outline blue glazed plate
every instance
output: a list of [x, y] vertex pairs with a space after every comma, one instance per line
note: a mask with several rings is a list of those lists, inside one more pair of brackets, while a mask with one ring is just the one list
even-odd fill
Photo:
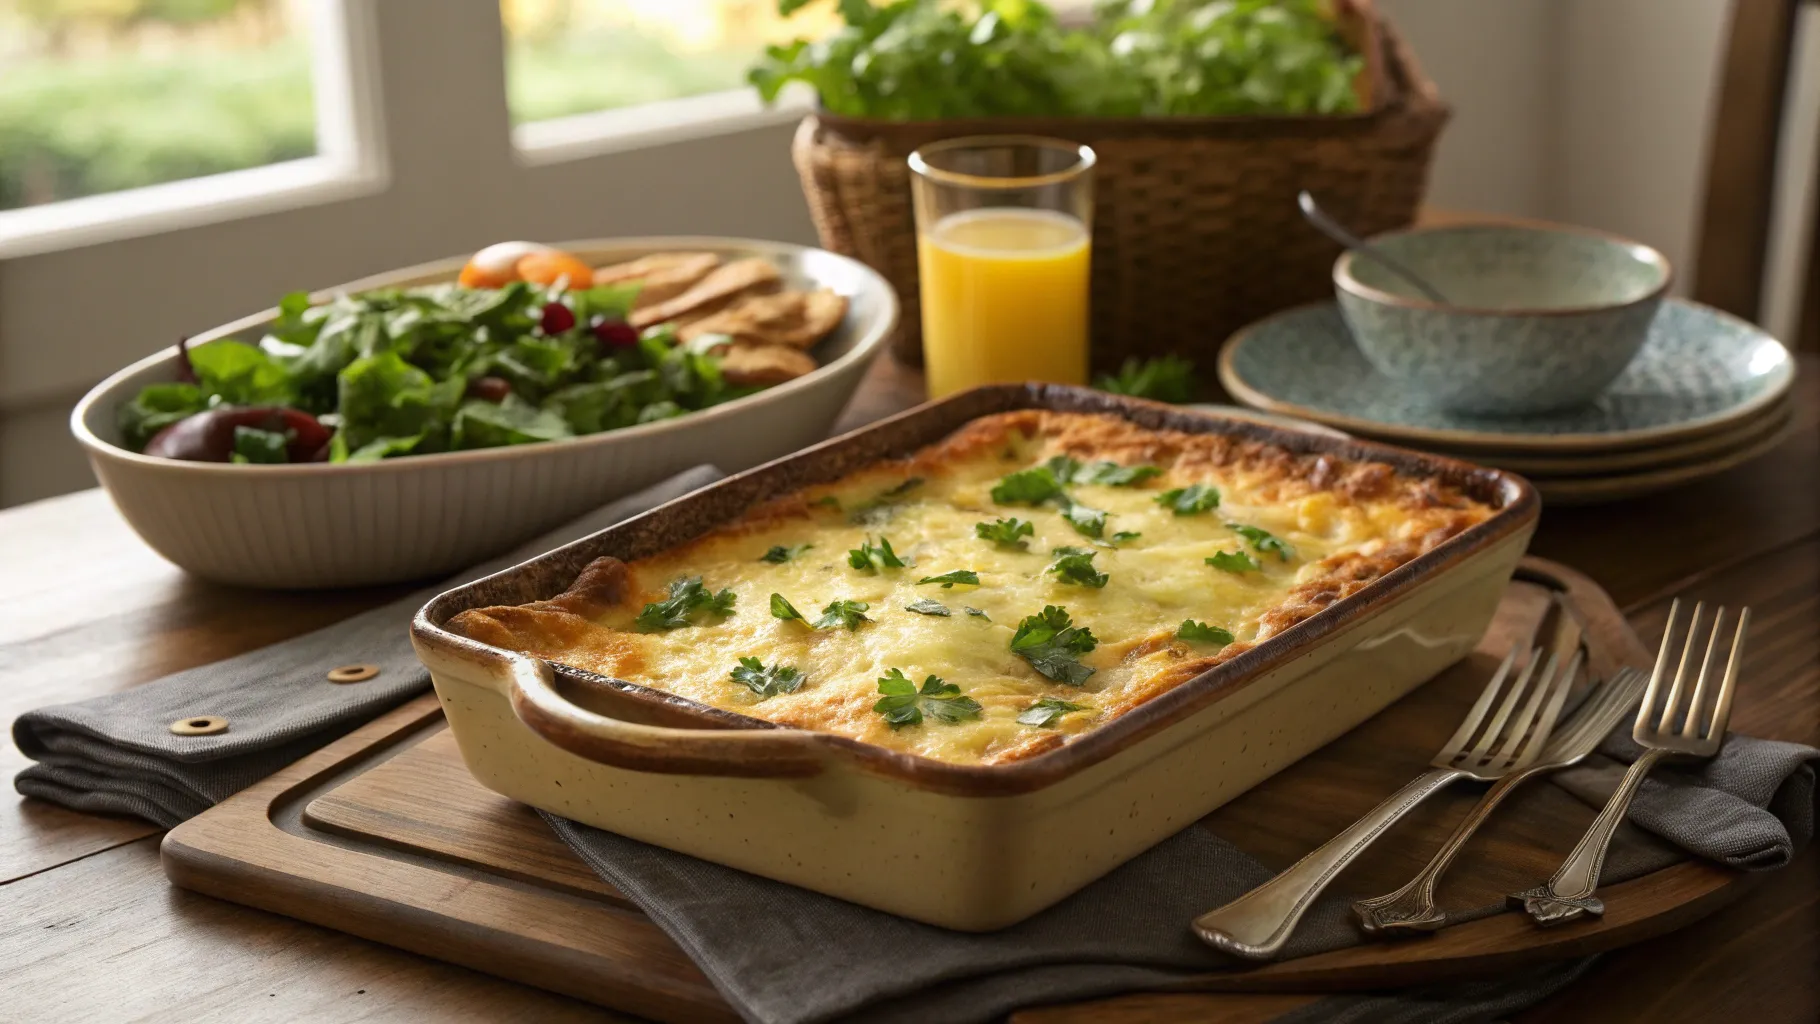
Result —
[[1291, 309], [1252, 324], [1230, 338], [1220, 354], [1219, 377], [1230, 394], [1247, 405], [1379, 437], [1474, 449], [1551, 451], [1642, 447], [1713, 431], [1737, 423], [1770, 406], [1791, 387], [1795, 366], [1785, 346], [1759, 328], [1707, 306], [1671, 298], [1659, 310], [1642, 351], [1597, 401], [1574, 411], [1521, 417], [1475, 416], [1448, 412], [1427, 404], [1405, 386], [1378, 374], [1358, 351], [1334, 303], [1326, 302]]

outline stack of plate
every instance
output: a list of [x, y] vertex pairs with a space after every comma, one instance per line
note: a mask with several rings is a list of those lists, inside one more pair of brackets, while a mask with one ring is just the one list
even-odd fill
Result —
[[1532, 480], [1550, 504], [1593, 503], [1637, 496], [1706, 477], [1751, 460], [1778, 445], [1790, 428], [1789, 392], [1795, 365], [1785, 347], [1755, 326], [1705, 306], [1672, 298], [1663, 304], [1641, 353], [1604, 395], [1592, 405], [1553, 414], [1508, 419], [1453, 413], [1425, 404], [1420, 395], [1378, 373], [1359, 352], [1333, 302], [1290, 309], [1245, 328], [1228, 341], [1221, 354], [1219, 376], [1230, 395], [1252, 407], [1333, 426], [1349, 432], [1515, 471]]

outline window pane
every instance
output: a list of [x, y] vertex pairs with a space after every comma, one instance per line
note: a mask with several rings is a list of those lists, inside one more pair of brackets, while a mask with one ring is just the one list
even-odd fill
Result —
[[824, 31], [834, 20], [831, 4], [817, 4], [785, 21], [776, 14], [776, 0], [502, 0], [502, 14], [508, 38], [507, 81], [511, 113], [515, 124], [741, 88], [747, 67], [766, 45]]
[[0, 209], [9, 209], [257, 166], [314, 155], [318, 146], [305, 24], [308, 0], [0, 0]]

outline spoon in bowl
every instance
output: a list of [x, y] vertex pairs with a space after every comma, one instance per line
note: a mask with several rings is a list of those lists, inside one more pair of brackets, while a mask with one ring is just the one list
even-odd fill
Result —
[[1442, 305], [1451, 305], [1444, 295], [1420, 276], [1381, 250], [1354, 234], [1323, 211], [1309, 192], [1303, 189], [1298, 195], [1298, 206], [1303, 216], [1310, 224], [1337, 243], [1348, 249], [1359, 253], [1413, 285], [1428, 299]]

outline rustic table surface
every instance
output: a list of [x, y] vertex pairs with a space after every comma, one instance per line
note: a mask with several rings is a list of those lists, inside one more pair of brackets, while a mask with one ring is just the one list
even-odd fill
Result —
[[[172, 888], [158, 865], [159, 830], [134, 820], [77, 814], [36, 800], [12, 798], [0, 809], [0, 1019], [28, 1021], [159, 1019], [310, 1020], [621, 1020], [596, 1007], [324, 929]], [[141, 544], [98, 490], [0, 512], [0, 717], [123, 688], [314, 629], [404, 593], [404, 588], [272, 595], [216, 586], [187, 577]], [[1667, 597], [1684, 591], [1757, 608], [1745, 691], [1772, 700], [1779, 689], [1820, 685], [1820, 359], [1804, 356], [1796, 386], [1797, 432], [1772, 454], [1719, 476], [1660, 496], [1606, 506], [1546, 510], [1532, 551], [1588, 572], [1627, 610], [1646, 638], [1656, 636]], [[1609, 956], [1567, 993], [1516, 1018], [1525, 1022], [1748, 1020], [1758, 1024], [1820, 1021], [1820, 860], [1811, 848], [1793, 866], [1758, 881], [1740, 900], [1692, 927]], [[1108, 1022], [1209, 1019], [1194, 995], [1147, 995], [1073, 1008], [1070, 1019]], [[882, 359], [841, 424], [851, 428], [919, 401], [921, 377]], [[1820, 743], [1820, 721], [1791, 721], [1781, 737]], [[9, 742], [0, 751], [0, 774], [10, 778], [26, 761]]]

